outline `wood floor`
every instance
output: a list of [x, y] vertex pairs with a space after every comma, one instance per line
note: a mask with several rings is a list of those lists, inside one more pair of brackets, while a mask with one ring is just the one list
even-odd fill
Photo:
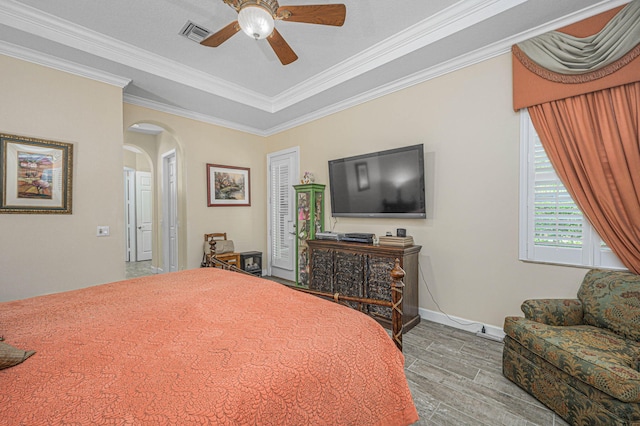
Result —
[[520, 426], [543, 425], [568, 425], [563, 420], [503, 376], [501, 371], [502, 343], [485, 339], [468, 332], [424, 320], [403, 336], [403, 351], [405, 355], [405, 370], [414, 401], [420, 416], [420, 421], [415, 425], [516, 425]]

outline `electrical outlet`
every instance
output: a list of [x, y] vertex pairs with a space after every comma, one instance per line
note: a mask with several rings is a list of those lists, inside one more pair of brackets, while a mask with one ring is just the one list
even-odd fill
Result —
[[97, 229], [97, 235], [98, 237], [102, 237], [109, 236], [110, 234], [110, 227], [108, 226], [98, 226]]
[[482, 327], [477, 333], [476, 331], [476, 336], [491, 340], [498, 342], [502, 342], [503, 338], [499, 336], [492, 334], [488, 333], [488, 331], [484, 324]]

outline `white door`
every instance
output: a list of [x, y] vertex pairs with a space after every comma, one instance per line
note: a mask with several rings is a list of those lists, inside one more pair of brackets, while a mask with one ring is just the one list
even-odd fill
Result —
[[177, 180], [176, 157], [175, 150], [163, 156], [163, 174], [164, 178], [163, 193], [165, 221], [163, 237], [164, 257], [164, 268], [165, 272], [173, 272], [178, 270], [178, 223]]
[[153, 215], [152, 182], [152, 177], [150, 172], [146, 172], [136, 171], [136, 233], [137, 261], [152, 260], [152, 229]]
[[269, 200], [268, 221], [269, 225], [268, 233], [269, 237], [268, 254], [270, 275], [293, 281], [295, 281], [295, 232], [294, 228], [295, 194], [293, 185], [297, 183], [299, 174], [299, 151], [297, 147], [292, 149], [277, 152], [268, 155], [268, 194]]
[[135, 223], [135, 170], [127, 168], [124, 169], [124, 180], [125, 186], [124, 190], [125, 196], [125, 262], [135, 261], [136, 230]]

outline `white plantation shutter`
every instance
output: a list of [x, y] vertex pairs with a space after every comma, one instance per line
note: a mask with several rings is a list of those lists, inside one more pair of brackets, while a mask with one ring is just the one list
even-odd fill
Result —
[[546, 154], [527, 112], [524, 109], [521, 113], [521, 137], [522, 141], [521, 166], [520, 260], [592, 267], [618, 268], [624, 269], [623, 265], [600, 238], [574, 202], [555, 172]]
[[291, 191], [291, 168], [288, 161], [273, 161], [271, 169], [271, 184], [272, 182], [271, 194], [275, 195], [275, 202], [271, 203], [272, 212], [271, 213], [272, 222], [271, 227], [273, 234], [271, 252], [273, 266], [285, 268], [290, 267], [292, 256], [292, 250], [290, 246], [290, 239], [287, 234], [287, 224], [291, 219], [291, 213], [289, 210], [289, 191]]
[[581, 248], [583, 232], [583, 215], [576, 205], [556, 174], [545, 152], [537, 135], [535, 135], [534, 144], [534, 201], [533, 205], [534, 213], [534, 238], [535, 244], [543, 246], [577, 248]]

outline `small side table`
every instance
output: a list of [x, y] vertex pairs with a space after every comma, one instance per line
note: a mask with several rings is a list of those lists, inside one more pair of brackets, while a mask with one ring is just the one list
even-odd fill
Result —
[[250, 251], [246, 252], [240, 252], [240, 268], [245, 271], [257, 276], [262, 277], [262, 253], [258, 251]]

